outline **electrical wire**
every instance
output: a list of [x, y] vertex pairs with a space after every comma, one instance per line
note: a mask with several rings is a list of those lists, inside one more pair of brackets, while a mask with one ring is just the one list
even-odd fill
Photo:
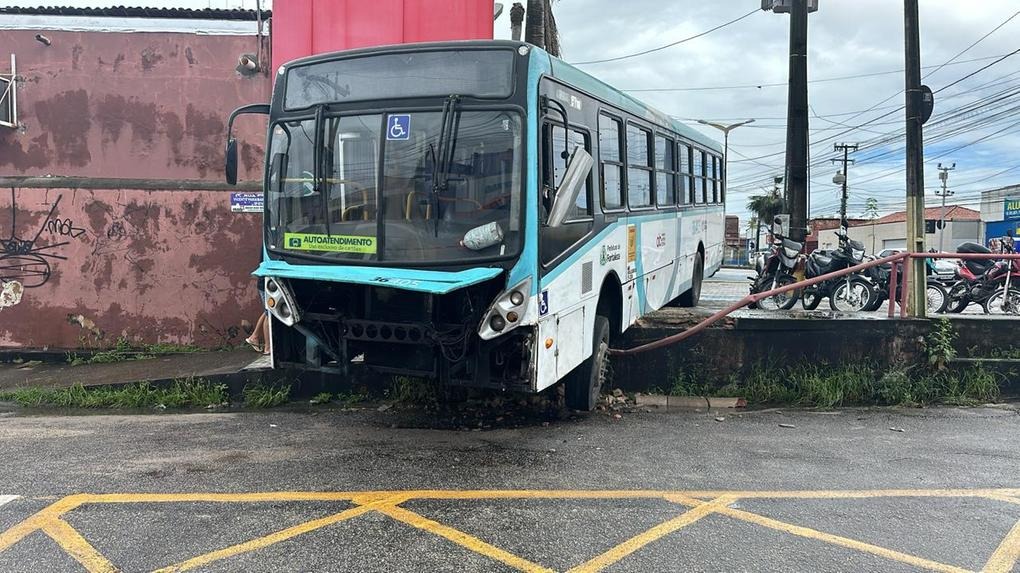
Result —
[[761, 10], [756, 8], [745, 14], [735, 19], [719, 25], [710, 29], [692, 36], [658, 47], [626, 55], [605, 59], [580, 62], [571, 62], [574, 66], [613, 62], [640, 56], [659, 51], [693, 40], [704, 36], [745, 19]]

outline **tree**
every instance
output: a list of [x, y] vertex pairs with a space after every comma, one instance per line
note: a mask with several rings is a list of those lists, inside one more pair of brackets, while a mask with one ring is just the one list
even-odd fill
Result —
[[878, 208], [878, 200], [872, 197], [867, 199], [865, 209], [865, 217], [870, 220], [876, 219], [879, 217]]
[[746, 208], [756, 216], [758, 220], [765, 224], [771, 225], [776, 216], [784, 212], [785, 208], [785, 200], [779, 195], [778, 190], [774, 190], [766, 194], [750, 196]]
[[758, 225], [758, 220], [757, 216], [751, 215], [748, 219], [746, 227], [747, 233], [747, 238], [755, 237], [757, 233]]

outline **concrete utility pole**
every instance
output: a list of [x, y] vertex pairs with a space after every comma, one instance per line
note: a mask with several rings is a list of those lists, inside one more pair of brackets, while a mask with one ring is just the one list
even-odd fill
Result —
[[956, 165], [955, 162], [949, 167], [944, 167], [940, 162], [936, 168], [940, 171], [939, 178], [942, 184], [941, 192], [937, 190], [936, 195], [942, 198], [939, 227], [939, 252], [944, 252], [944, 238], [946, 207], [946, 198], [955, 193], [947, 188], [948, 172], [954, 170]]
[[838, 144], [834, 144], [834, 151], [842, 151], [843, 155], [842, 159], [831, 159], [832, 162], [842, 161], [842, 171], [838, 172], [833, 179], [834, 183], [841, 185], [841, 227], [845, 232], [848, 228], [847, 212], [848, 190], [847, 182], [848, 174], [848, 164], [853, 164], [854, 160], [847, 157], [850, 151], [856, 152], [858, 149], [858, 144], [849, 144], [842, 143]]
[[817, 0], [795, 0], [762, 0], [762, 9], [782, 13], [791, 13], [790, 32], [787, 133], [785, 171], [786, 181], [786, 201], [791, 214], [790, 233], [792, 239], [803, 243], [807, 234], [808, 200], [808, 175], [807, 171], [809, 139], [807, 65], [808, 12], [817, 10]]
[[722, 197], [725, 197], [726, 183], [728, 176], [728, 140], [729, 132], [741, 126], [753, 123], [755, 119], [749, 119], [742, 122], [726, 125], [699, 119], [698, 123], [716, 128], [720, 130], [724, 133], [724, 146], [723, 173], [722, 188], [724, 193]]
[[[922, 96], [918, 4], [918, 0], [904, 0], [905, 52], [906, 178], [906, 202], [907, 248], [909, 252], [925, 252], [923, 140], [923, 101]], [[908, 271], [909, 285], [907, 312], [911, 317], [920, 318], [926, 317], [925, 261], [920, 258], [911, 259]]]

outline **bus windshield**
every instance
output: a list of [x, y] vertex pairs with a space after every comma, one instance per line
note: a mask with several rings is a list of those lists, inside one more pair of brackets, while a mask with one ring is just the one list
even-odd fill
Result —
[[522, 240], [521, 118], [515, 111], [452, 110], [444, 134], [442, 110], [396, 114], [322, 115], [318, 127], [314, 118], [277, 122], [272, 129], [267, 201], [267, 243], [276, 249], [349, 261], [400, 263], [447, 263], [517, 254]]

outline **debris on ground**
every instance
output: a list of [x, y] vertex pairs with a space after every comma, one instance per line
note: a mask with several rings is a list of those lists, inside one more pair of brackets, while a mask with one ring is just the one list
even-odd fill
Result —
[[794, 429], [796, 426], [792, 424], [783, 423], [781, 423], [777, 425], [781, 428]]
[[901, 428], [894, 427], [890, 427], [889, 430], [891, 431], [898, 432], [902, 433], [905, 432], [905, 429]]

